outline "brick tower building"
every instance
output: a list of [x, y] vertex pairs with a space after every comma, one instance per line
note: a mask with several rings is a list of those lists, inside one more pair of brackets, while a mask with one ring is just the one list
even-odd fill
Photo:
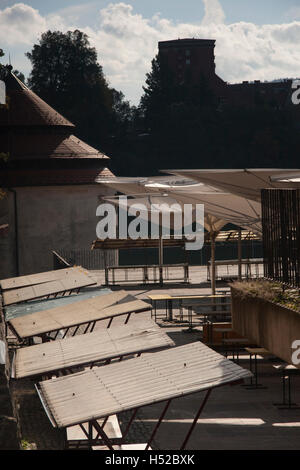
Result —
[[198, 85], [204, 77], [209, 86], [214, 90], [221, 94], [226, 86], [226, 83], [216, 74], [215, 57], [214, 53], [215, 45], [215, 40], [199, 39], [180, 39], [176, 40], [164, 41], [159, 42], [159, 51], [160, 61], [171, 70], [177, 84], [182, 84], [188, 81], [192, 85]]
[[262, 82], [258, 80], [251, 82], [245, 81], [241, 83], [231, 84], [224, 81], [216, 74], [215, 56], [214, 52], [216, 40], [204, 39], [185, 38], [176, 40], [162, 41], [158, 43], [160, 59], [172, 74], [172, 78], [177, 85], [189, 84], [195, 86], [199, 85], [204, 78], [207, 85], [214, 93], [220, 104], [225, 105], [227, 104], [236, 106], [249, 107], [255, 106], [258, 103], [264, 103], [270, 105], [275, 108], [280, 108], [288, 106], [292, 106], [291, 96], [292, 92], [292, 80], [287, 79], [268, 82]]

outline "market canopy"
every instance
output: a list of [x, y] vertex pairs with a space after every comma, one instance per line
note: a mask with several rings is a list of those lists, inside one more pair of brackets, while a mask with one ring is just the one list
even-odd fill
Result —
[[[142, 204], [146, 207], [145, 214], [141, 213], [141, 217], [148, 218], [153, 201], [159, 204], [168, 204], [169, 206], [178, 204], [182, 208], [184, 204], [204, 204], [204, 226], [210, 235], [212, 247], [211, 258], [214, 267], [215, 249], [215, 237], [228, 222], [254, 233], [260, 238], [262, 237], [261, 214], [261, 202], [241, 195], [233, 194], [221, 187], [217, 187], [210, 182], [204, 183], [195, 182], [189, 175], [182, 175], [178, 173], [174, 176], [170, 175], [166, 176], [140, 179], [131, 179], [131, 188], [127, 188], [128, 178], [117, 178], [107, 181], [108, 185], [116, 188], [120, 191], [126, 193], [127, 189], [136, 194], [132, 199], [123, 200], [115, 197], [105, 199], [121, 207], [127, 208], [134, 204]], [[214, 268], [212, 271], [212, 292], [215, 293]], [[142, 195], [142, 186], [145, 190]]]
[[209, 169], [195, 169], [187, 170], [183, 169], [181, 170], [165, 170], [164, 172], [194, 180], [220, 189], [236, 195], [260, 202], [261, 194], [261, 189], [282, 188], [286, 187], [287, 183], [285, 183], [274, 181], [274, 177], [279, 176], [284, 174], [287, 178], [300, 173], [299, 169], [290, 170], [278, 169], [217, 169], [213, 170]]
[[299, 188], [300, 178], [300, 171], [295, 171], [294, 173], [284, 174], [273, 176], [271, 177], [271, 181], [278, 183], [284, 183], [285, 188]]
[[248, 198], [239, 196], [209, 184], [198, 183], [183, 176], [170, 176], [146, 178], [132, 178], [128, 187], [128, 178], [117, 178], [106, 181], [105, 184], [129, 196], [134, 196], [134, 198], [124, 201], [114, 198], [106, 198], [107, 201], [113, 202], [120, 207], [124, 208], [136, 203], [151, 204], [178, 204], [181, 206], [184, 204], [204, 204], [204, 225], [206, 230], [211, 233], [216, 233], [224, 227], [228, 222], [255, 232], [260, 236], [262, 231], [261, 226], [261, 204]]
[[[154, 193], [150, 188], [149, 190], [145, 189], [145, 184], [148, 182], [153, 181], [153, 178], [143, 177], [113, 177], [111, 178], [104, 178], [103, 180], [99, 179], [96, 182], [101, 184], [106, 185], [118, 192], [129, 195], [138, 195], [146, 193]], [[156, 177], [154, 179], [159, 178], [164, 181], [165, 177]]]
[[19, 338], [27, 338], [80, 326], [85, 324], [93, 326], [97, 321], [107, 319], [112, 320], [114, 317], [147, 311], [151, 309], [151, 305], [128, 294], [124, 291], [118, 291], [63, 306], [14, 318], [9, 320], [9, 325]]
[[81, 267], [73, 267], [71, 268], [61, 269], [49, 271], [23, 276], [21, 276], [0, 280], [0, 287], [4, 290], [13, 289], [35, 285], [67, 278], [82, 273], [89, 276], [89, 272]]
[[[261, 221], [261, 206], [260, 202], [253, 201], [244, 197], [239, 196], [220, 189], [217, 189], [202, 183], [196, 183], [186, 180], [185, 184], [149, 183], [145, 187], [171, 195], [181, 204], [204, 204], [205, 212], [220, 222], [219, 226], [227, 222], [255, 232], [261, 236], [262, 232]], [[212, 231], [211, 226], [208, 231]]]
[[6, 290], [2, 293], [3, 297], [3, 302], [5, 306], [19, 303], [44, 297], [50, 297], [50, 296], [78, 290], [84, 287], [92, 286], [98, 284], [95, 280], [83, 272], [73, 272], [72, 274], [61, 279], [29, 286]]
[[[133, 204], [140, 203], [148, 204], [156, 200], [156, 204], [163, 203], [171, 205], [174, 204], [182, 204], [175, 197], [162, 194], [161, 187], [154, 187], [158, 183], [162, 185], [171, 182], [171, 184], [175, 184], [177, 182], [182, 182], [182, 178], [167, 176], [158, 176], [160, 177], [138, 178], [128, 178], [118, 177], [101, 181], [101, 183], [105, 184], [119, 192], [129, 196], [134, 197], [134, 199], [127, 199], [127, 207]], [[206, 230], [210, 232], [216, 232], [218, 231], [227, 224], [227, 222], [205, 211], [204, 218], [204, 225]], [[125, 209], [125, 201], [120, 200], [116, 198], [105, 198], [105, 200]], [[148, 217], [149, 213], [147, 212], [143, 217]]]
[[138, 320], [128, 325], [123, 325], [108, 329], [100, 329], [89, 334], [59, 340], [22, 348], [16, 350], [12, 366], [12, 377], [18, 379], [26, 377], [33, 377], [39, 375], [43, 375], [80, 366], [89, 365], [103, 361], [109, 361], [113, 359], [133, 354], [139, 354], [143, 352], [162, 348], [174, 346], [174, 342], [170, 338], [158, 325], [151, 320]]
[[95, 368], [67, 376], [45, 381], [38, 384], [39, 395], [49, 418], [53, 426], [63, 428], [78, 424], [92, 421], [126, 411], [184, 396], [192, 393], [211, 390], [216, 387], [241, 381], [246, 378], [252, 376], [250, 371], [242, 368], [198, 341], [182, 346], [155, 353], [126, 361]]
[[85, 290], [81, 290], [80, 292], [74, 292], [69, 295], [62, 295], [49, 298], [50, 299], [44, 298], [37, 299], [24, 303], [20, 303], [11, 305], [5, 307], [5, 316], [6, 322], [14, 318], [42, 311], [51, 309], [57, 307], [62, 307], [73, 303], [111, 293], [111, 290], [107, 288], [92, 287]]

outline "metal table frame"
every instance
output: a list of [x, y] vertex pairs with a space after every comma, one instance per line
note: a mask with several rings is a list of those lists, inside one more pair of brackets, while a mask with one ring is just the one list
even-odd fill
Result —
[[[124, 444], [138, 411], [141, 407], [132, 408], [132, 414], [128, 424], [123, 434], [122, 439], [110, 439], [105, 432], [103, 428], [109, 416], [101, 417], [101, 419], [105, 418], [101, 426], [96, 420], [100, 418], [89, 420], [89, 432], [84, 432], [88, 440], [88, 445], [90, 449], [94, 446], [105, 445], [109, 450], [113, 451], [115, 450], [113, 446], [117, 444]], [[227, 385], [233, 386], [234, 385], [239, 385], [243, 383], [245, 379], [240, 379], [227, 384], [222, 384], [203, 391], [205, 395], [190, 427], [179, 449], [180, 450], [185, 450], [188, 443], [199, 418], [204, 408], [213, 389], [216, 388]], [[172, 399], [160, 401], [155, 403], [165, 403], [161, 413], [147, 442], [145, 450], [149, 450], [150, 447], [169, 408], [172, 401], [177, 398], [170, 398]], [[35, 386], [44, 409], [50, 421], [54, 427], [57, 427], [54, 417], [51, 414], [40, 392], [38, 384], [35, 385]], [[93, 427], [97, 433], [96, 439], [91, 439]], [[200, 392], [194, 392], [181, 395], [186, 396]], [[74, 423], [72, 425], [79, 425], [83, 423]], [[143, 405], [147, 407], [152, 405]]]
[[[126, 315], [126, 318], [124, 324], [127, 324], [132, 314], [137, 313], [133, 311], [132, 312], [124, 313], [114, 316], [110, 316], [105, 318], [101, 318], [87, 322], [80, 323], [67, 327], [61, 327], [57, 329], [51, 330], [47, 332], [26, 337], [27, 338], [21, 338], [13, 327], [9, 321], [5, 323], [9, 324], [9, 327], [20, 342], [27, 340], [32, 345], [33, 337], [38, 336], [42, 338], [43, 342], [46, 341], [56, 340], [60, 331], [64, 331], [63, 335], [61, 339], [65, 338], [71, 328], [75, 328], [75, 329], [70, 336], [74, 337], [77, 333], [80, 326], [86, 325], [85, 330], [80, 334], [92, 333], [94, 329], [97, 322], [105, 320], [109, 320], [107, 327], [107, 329], [110, 328], [114, 318], [119, 317]], [[143, 310], [138, 310], [138, 313], [146, 312], [147, 311], [152, 310], [150, 303], [148, 309], [146, 306]], [[54, 337], [49, 335], [55, 333]]]

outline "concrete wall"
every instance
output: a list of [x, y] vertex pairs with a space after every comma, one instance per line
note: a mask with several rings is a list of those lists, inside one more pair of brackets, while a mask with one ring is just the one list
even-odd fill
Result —
[[[96, 209], [101, 201], [101, 196], [111, 194], [111, 190], [101, 185], [34, 187], [16, 188], [18, 226], [19, 275], [21, 275], [53, 269], [53, 259], [51, 250], [68, 249], [89, 249], [92, 242], [96, 237], [96, 226], [99, 219], [96, 216]], [[0, 279], [17, 275], [16, 267], [14, 193], [7, 193], [6, 197], [0, 201], [0, 223], [9, 223], [9, 230], [0, 239]]]
[[[300, 339], [300, 313], [274, 303], [259, 298], [248, 296], [241, 296], [241, 293], [236, 289], [232, 288], [232, 321], [233, 329], [241, 335], [249, 339], [251, 343], [256, 344], [267, 349], [275, 355], [290, 364], [292, 363], [292, 355], [294, 351], [291, 347], [293, 342]], [[300, 364], [296, 367], [300, 368]]]

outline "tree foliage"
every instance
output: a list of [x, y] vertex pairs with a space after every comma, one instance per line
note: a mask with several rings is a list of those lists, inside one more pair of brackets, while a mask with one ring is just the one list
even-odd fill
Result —
[[77, 126], [76, 133], [92, 145], [105, 150], [108, 140], [114, 128], [118, 113], [122, 111], [122, 105], [125, 109], [128, 105], [123, 102], [123, 96], [109, 87], [103, 72], [102, 66], [98, 63], [97, 52], [89, 43], [88, 36], [79, 30], [64, 33], [57, 31], [48, 31], [42, 35], [39, 43], [34, 45], [32, 51], [26, 54], [32, 65], [32, 70], [28, 81], [29, 87]]
[[157, 55], [153, 60], [151, 69], [147, 75], [142, 98], [138, 107], [133, 107], [126, 101], [122, 92], [109, 87], [98, 59], [96, 51], [89, 43], [88, 37], [82, 32], [76, 30], [65, 33], [48, 31], [42, 35], [40, 40], [27, 55], [33, 65], [29, 80], [29, 86], [51, 105], [77, 126], [77, 135], [111, 156], [111, 168], [117, 175], [155, 175], [160, 169], [181, 168], [298, 167], [299, 125], [299, 111], [286, 106], [280, 109], [259, 95], [251, 107], [222, 105], [204, 76], [196, 86], [187, 72], [183, 83], [179, 84], [174, 80], [173, 74]]
[[[23, 73], [15, 69], [13, 71], [14, 75], [15, 75], [23, 82], [25, 82], [25, 77]], [[3, 49], [0, 48], [0, 58], [5, 56], [5, 54], [3, 50]], [[0, 65], [0, 69], [4, 67], [1, 63]]]

